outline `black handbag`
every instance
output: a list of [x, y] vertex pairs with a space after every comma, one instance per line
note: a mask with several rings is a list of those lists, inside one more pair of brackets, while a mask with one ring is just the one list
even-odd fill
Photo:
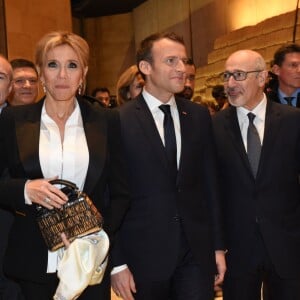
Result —
[[66, 180], [57, 179], [49, 182], [52, 184], [59, 184], [64, 186], [60, 190], [67, 195], [69, 199], [67, 203], [60, 209], [55, 208], [51, 210], [41, 206], [37, 206], [37, 221], [43, 237], [49, 250], [54, 251], [64, 246], [61, 237], [61, 233], [65, 233], [69, 241], [73, 241], [75, 238], [84, 236], [98, 231], [102, 229], [103, 219], [101, 215], [89, 197], [85, 193], [80, 191], [74, 183]]

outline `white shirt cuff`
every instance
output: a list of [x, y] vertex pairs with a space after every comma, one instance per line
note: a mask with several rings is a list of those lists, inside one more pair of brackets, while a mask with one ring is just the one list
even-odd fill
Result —
[[113, 268], [111, 272], [111, 276], [112, 275], [116, 274], [126, 269], [127, 268], [128, 268], [127, 264], [123, 264], [125, 265], [118, 266]]
[[27, 180], [24, 187], [24, 192], [25, 204], [30, 205], [32, 205], [32, 201], [30, 200], [28, 195], [26, 191], [26, 189], [27, 183], [31, 180]]

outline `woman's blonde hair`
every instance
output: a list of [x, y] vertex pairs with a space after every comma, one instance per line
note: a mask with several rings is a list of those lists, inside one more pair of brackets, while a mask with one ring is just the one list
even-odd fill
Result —
[[[40, 73], [41, 69], [43, 68], [46, 61], [46, 56], [48, 52], [58, 46], [67, 45], [71, 47], [77, 55], [79, 59], [80, 64], [83, 70], [88, 67], [89, 53], [89, 47], [87, 42], [81, 37], [73, 33], [65, 31], [54, 31], [44, 35], [41, 39], [37, 44], [35, 54], [35, 62]], [[86, 80], [83, 72], [82, 92], [83, 90], [84, 92], [86, 84]]]
[[130, 100], [128, 97], [128, 94], [130, 86], [134, 81], [137, 76], [141, 74], [138, 69], [137, 65], [132, 65], [121, 74], [117, 83], [117, 105], [119, 106]]

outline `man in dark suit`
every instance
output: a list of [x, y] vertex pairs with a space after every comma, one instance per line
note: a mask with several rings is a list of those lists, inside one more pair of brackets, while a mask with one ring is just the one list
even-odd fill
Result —
[[[132, 198], [131, 206], [120, 229], [113, 251], [113, 259], [112, 284], [114, 291], [124, 299], [153, 300], [179, 299], [184, 300], [211, 300], [213, 296], [214, 275], [216, 284], [221, 282], [225, 273], [224, 246], [221, 229], [221, 219], [216, 177], [215, 152], [213, 143], [210, 116], [206, 109], [186, 99], [174, 97], [174, 94], [182, 90], [185, 79], [186, 50], [182, 39], [173, 33], [151, 35], [143, 41], [137, 55], [137, 64], [145, 79], [145, 86], [141, 96], [120, 108], [122, 137], [127, 165], [128, 176]], [[162, 111], [166, 105], [170, 110], [171, 116]], [[167, 152], [170, 147], [174, 156], [172, 161]], [[169, 128], [166, 123], [169, 119], [173, 120]]]
[[296, 107], [300, 107], [300, 45], [293, 43], [291, 44], [284, 45], [277, 50], [274, 55], [272, 71], [276, 76], [276, 79], [272, 79], [273, 81], [277, 79], [277, 84], [267, 91], [267, 95], [269, 99], [275, 102], [286, 104]]
[[261, 290], [262, 282], [268, 290], [270, 299], [275, 300], [290, 300], [299, 298], [300, 275], [300, 193], [298, 180], [300, 167], [300, 111], [285, 105], [281, 105], [268, 100], [263, 92], [265, 81], [267, 76], [266, 65], [261, 55], [254, 51], [248, 50], [242, 50], [234, 53], [227, 59], [223, 76], [225, 88], [229, 101], [232, 106], [216, 114], [213, 120], [214, 135], [216, 140], [219, 171], [222, 178], [221, 185], [221, 193], [223, 201], [225, 226], [225, 233], [228, 251], [226, 256], [227, 268], [223, 289], [224, 300], [256, 300], [261, 299]]
[[[13, 214], [8, 210], [4, 206], [0, 205], [0, 299], [6, 300], [16, 300], [21, 298], [18, 288], [15, 284], [6, 278], [3, 273], [3, 263], [4, 255], [7, 245], [7, 241], [9, 232], [12, 225], [13, 219]], [[2, 109], [7, 106], [7, 98], [11, 91], [12, 87], [12, 68], [9, 62], [5, 57], [0, 54], [0, 114]]]

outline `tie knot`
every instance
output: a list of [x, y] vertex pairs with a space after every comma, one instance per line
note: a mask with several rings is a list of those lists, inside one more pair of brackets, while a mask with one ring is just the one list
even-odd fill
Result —
[[288, 105], [292, 105], [292, 102], [295, 97], [284, 97], [284, 101], [285, 99]]
[[256, 116], [256, 115], [250, 112], [247, 114], [247, 115], [249, 119], [249, 122], [253, 124], [253, 121]]
[[170, 106], [171, 105], [165, 104], [161, 105], [160, 104], [159, 109], [161, 109], [165, 115], [171, 115]]

